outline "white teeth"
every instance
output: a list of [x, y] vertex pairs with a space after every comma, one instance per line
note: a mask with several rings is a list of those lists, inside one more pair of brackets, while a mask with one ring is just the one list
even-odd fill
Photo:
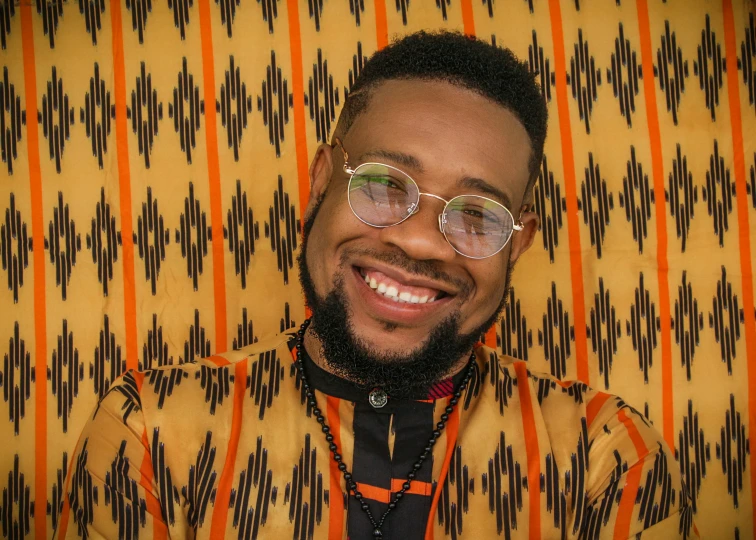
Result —
[[385, 296], [398, 303], [405, 303], [422, 304], [432, 302], [436, 300], [436, 296], [418, 296], [406, 291], [399, 292], [398, 287], [391, 285], [387, 285], [384, 283], [379, 283], [376, 278], [370, 276], [366, 273], [363, 274], [366, 283], [376, 292]]

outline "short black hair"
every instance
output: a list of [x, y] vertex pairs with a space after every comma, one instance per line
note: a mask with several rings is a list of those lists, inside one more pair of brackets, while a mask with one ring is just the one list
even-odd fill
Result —
[[442, 31], [432, 32], [421, 31], [401, 38], [373, 55], [365, 64], [351, 89], [341, 114], [338, 129], [341, 136], [345, 135], [355, 120], [368, 106], [372, 90], [384, 81], [415, 79], [431, 81], [442, 81], [468, 89], [492, 100], [512, 112], [524, 127], [529, 136], [532, 150], [529, 163], [529, 180], [526, 190], [526, 195], [536, 180], [542, 159], [547, 127], [547, 109], [541, 90], [527, 64], [519, 61], [511, 50], [494, 46], [483, 41], [457, 32]]

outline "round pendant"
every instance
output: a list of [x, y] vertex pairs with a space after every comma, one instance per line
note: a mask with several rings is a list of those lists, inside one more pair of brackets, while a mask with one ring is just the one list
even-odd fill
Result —
[[[388, 395], [383, 389], [379, 388], [374, 388], [370, 393], [368, 399], [372, 407], [377, 408], [382, 408], [387, 404], [388, 400]], [[380, 532], [377, 528], [376, 530]]]

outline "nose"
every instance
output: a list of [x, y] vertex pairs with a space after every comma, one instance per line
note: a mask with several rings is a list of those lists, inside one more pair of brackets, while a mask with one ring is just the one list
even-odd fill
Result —
[[407, 219], [399, 224], [381, 229], [379, 237], [382, 242], [393, 245], [401, 249], [410, 257], [417, 260], [436, 260], [449, 262], [455, 258], [456, 252], [446, 240], [440, 228], [440, 214], [444, 207], [444, 202], [426, 198], [414, 209], [412, 215]]

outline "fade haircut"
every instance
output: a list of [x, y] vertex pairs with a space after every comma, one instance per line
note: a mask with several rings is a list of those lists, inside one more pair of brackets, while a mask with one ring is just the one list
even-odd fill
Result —
[[529, 135], [531, 146], [531, 153], [528, 166], [529, 180], [525, 193], [529, 193], [537, 178], [543, 154], [543, 149], [547, 128], [547, 109], [540, 89], [526, 63], [520, 62], [511, 50], [494, 46], [475, 38], [449, 31], [431, 32], [420, 31], [402, 38], [376, 53], [367, 61], [352, 88], [342, 110], [336, 132], [343, 138], [358, 116], [368, 108], [372, 92], [383, 82], [390, 80], [405, 80], [442, 81], [468, 89], [499, 104], [514, 114]]

